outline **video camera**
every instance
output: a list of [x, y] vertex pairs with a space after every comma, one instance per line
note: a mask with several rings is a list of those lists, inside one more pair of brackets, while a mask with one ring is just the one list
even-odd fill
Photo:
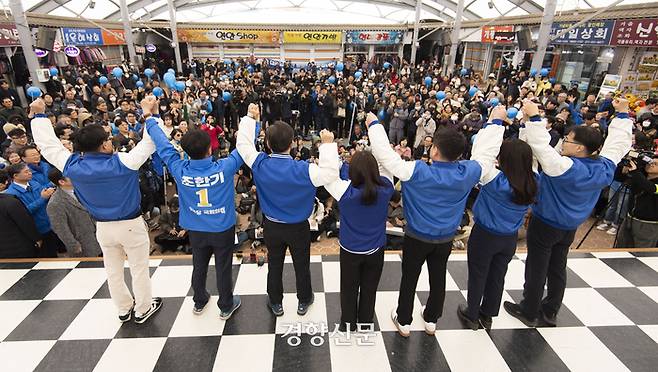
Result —
[[638, 169], [642, 169], [648, 164], [652, 163], [654, 160], [654, 153], [650, 151], [646, 150], [630, 150], [626, 156], [620, 161], [623, 166], [629, 166], [632, 160], [636, 164]]

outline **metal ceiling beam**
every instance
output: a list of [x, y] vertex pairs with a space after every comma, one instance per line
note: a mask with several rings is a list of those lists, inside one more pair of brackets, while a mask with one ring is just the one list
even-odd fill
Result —
[[31, 12], [37, 13], [48, 14], [62, 5], [67, 3], [71, 0], [43, 0], [26, 11]]
[[533, 1], [531, 0], [506, 0], [509, 2], [513, 5], [517, 6], [523, 10], [531, 14], [543, 13], [543, 8]]

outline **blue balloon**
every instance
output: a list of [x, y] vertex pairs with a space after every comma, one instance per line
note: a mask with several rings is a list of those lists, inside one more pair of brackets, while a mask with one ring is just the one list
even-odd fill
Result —
[[229, 59], [224, 59], [224, 61], [223, 61], [225, 65], [229, 65], [233, 62]]
[[155, 87], [153, 90], [153, 95], [156, 97], [161, 97], [163, 94], [164, 93], [162, 88], [158, 87]]
[[103, 76], [102, 75], [99, 79], [99, 83], [102, 85], [104, 85], [108, 83], [108, 81], [107, 77]]
[[145, 85], [144, 84], [142, 81], [137, 81], [136, 83], [136, 87], [141, 88]]
[[384, 109], [382, 109], [378, 112], [378, 116], [377, 114], [379, 120], [382, 121], [385, 119], [385, 113]]
[[133, 81], [138, 81], [139, 79], [139, 78], [136, 74], [132, 74], [132, 75], [131, 77]]
[[466, 68], [462, 68], [461, 71], [460, 70], [462, 76], [466, 75], [468, 72], [468, 71]]
[[552, 84], [555, 84], [556, 82], [556, 78], [549, 78], [549, 82]]
[[175, 74], [171, 73], [172, 72], [168, 72], [164, 74], [163, 79], [168, 84], [173, 81], [175, 84], [176, 79]]
[[144, 75], [150, 78], [154, 73], [154, 71], [152, 69], [148, 68], [144, 70]]
[[363, 74], [362, 73], [361, 71], [356, 71], [354, 75], [354, 76], [357, 80], [361, 79]]
[[57, 76], [59, 72], [57, 68], [55, 67], [51, 67], [49, 70], [51, 76]]
[[386, 69], [389, 69], [391, 66], [392, 65], [388, 62], [384, 62], [383, 66], [385, 70]]
[[176, 72], [175, 71], [173, 68], [170, 68], [166, 71], [169, 73], [171, 73], [175, 75]]
[[331, 76], [328, 78], [328, 82], [331, 84], [335, 84], [336, 80], [337, 79], [333, 76]]
[[119, 67], [116, 67], [112, 70], [112, 74], [115, 78], [120, 79], [123, 75], [124, 74], [123, 70]]
[[471, 97], [475, 96], [475, 94], [479, 91], [477, 87], [474, 86], [469, 89], [469, 94]]
[[40, 88], [32, 86], [27, 89], [27, 95], [34, 99], [40, 97], [42, 93], [40, 89]]
[[254, 71], [254, 70], [253, 66], [249, 65], [248, 67], [247, 65], [247, 70], [249, 73], [253, 73]]
[[549, 71], [548, 70], [547, 68], [542, 68], [540, 71], [541, 76], [544, 77], [548, 76]]
[[493, 108], [494, 107], [498, 105], [499, 103], [499, 99], [495, 97], [490, 100], [490, 103]]
[[535, 76], [537, 73], [537, 69], [533, 68], [530, 71], [530, 76]]
[[229, 78], [232, 79], [234, 78], [235, 74], [233, 71], [230, 71], [229, 74]]
[[510, 119], [514, 119], [516, 118], [519, 111], [515, 107], [511, 107], [507, 109], [507, 117]]
[[424, 81], [427, 86], [431, 85], [432, 81], [432, 78], [430, 76], [426, 76], [428, 77], [425, 77]]
[[447, 94], [443, 91], [440, 91], [436, 93], [436, 98], [440, 100], [441, 100], [445, 99], [446, 95]]
[[343, 71], [344, 67], [344, 64], [342, 62], [338, 62], [336, 66], [336, 71], [340, 71], [339, 72]]
[[223, 101], [226, 102], [230, 101], [232, 97], [231, 93], [224, 91], [222, 97]]
[[177, 91], [181, 92], [185, 90], [185, 83], [182, 81], [178, 81], [175, 83], [175, 87]]

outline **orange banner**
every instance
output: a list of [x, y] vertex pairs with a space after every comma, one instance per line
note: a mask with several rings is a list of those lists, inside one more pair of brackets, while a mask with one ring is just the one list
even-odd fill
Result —
[[111, 33], [105, 30], [101, 30], [102, 34], [103, 44], [106, 45], [121, 45], [126, 44], [124, 30], [113, 30], [115, 29], [109, 31], [113, 32]]
[[247, 30], [231, 30], [227, 29], [217, 30], [205, 30], [183, 29], [178, 29], [177, 31], [180, 42], [203, 43], [237, 43], [260, 44], [279, 44], [279, 31]]

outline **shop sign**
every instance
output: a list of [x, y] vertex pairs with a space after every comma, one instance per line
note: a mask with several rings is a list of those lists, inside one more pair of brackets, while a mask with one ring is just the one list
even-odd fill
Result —
[[[587, 22], [577, 27], [562, 35], [558, 38], [552, 41], [553, 44], [576, 44], [580, 45], [584, 44], [589, 45], [609, 45], [613, 31], [614, 25], [614, 21], [610, 20], [600, 20]], [[577, 22], [556, 22], [552, 24], [551, 33], [551, 38], [560, 32], [567, 29]]]
[[65, 45], [80, 45], [84, 46], [93, 45], [102, 45], [103, 41], [101, 31], [99, 28], [62, 28], [62, 32]]
[[145, 46], [145, 50], [152, 53], [155, 52], [157, 48], [156, 47], [154, 44], [146, 44]]
[[37, 57], [40, 58], [44, 57], [48, 55], [48, 51], [46, 50], [35, 48], [34, 51]]
[[603, 97], [609, 92], [613, 93], [618, 90], [621, 84], [622, 77], [619, 75], [606, 74], [604, 78], [599, 92], [597, 96], [597, 100], [599, 97]]
[[177, 29], [178, 38], [180, 42], [203, 43], [214, 42], [225, 43], [238, 43], [261, 44], [279, 44], [279, 31], [249, 30], [235, 30], [231, 29], [205, 30]]
[[481, 43], [514, 43], [515, 37], [514, 26], [510, 25], [508, 26], [488, 26], [482, 27], [481, 36]]
[[69, 57], [76, 57], [80, 55], [80, 49], [75, 46], [66, 46], [64, 49], [65, 54]]
[[611, 45], [626, 46], [646, 46], [650, 47], [654, 46], [658, 46], [658, 19], [639, 19], [635, 20], [618, 20], [615, 22]]
[[283, 37], [285, 43], [299, 43], [322, 44], [342, 44], [342, 32], [307, 31], [303, 31], [299, 32], [295, 31], [296, 32], [284, 32]]
[[403, 33], [400, 31], [348, 31], [346, 34], [346, 43], [353, 44], [369, 44], [390, 45], [402, 43]]
[[138, 54], [144, 54], [146, 50], [145, 51], [145, 47], [141, 46], [135, 45], [135, 52]]
[[125, 35], [124, 30], [112, 29], [111, 32], [105, 30], [101, 30], [103, 45], [122, 45], [126, 44]]
[[20, 42], [17, 30], [16, 25], [12, 23], [0, 23], [0, 46], [19, 46]]

